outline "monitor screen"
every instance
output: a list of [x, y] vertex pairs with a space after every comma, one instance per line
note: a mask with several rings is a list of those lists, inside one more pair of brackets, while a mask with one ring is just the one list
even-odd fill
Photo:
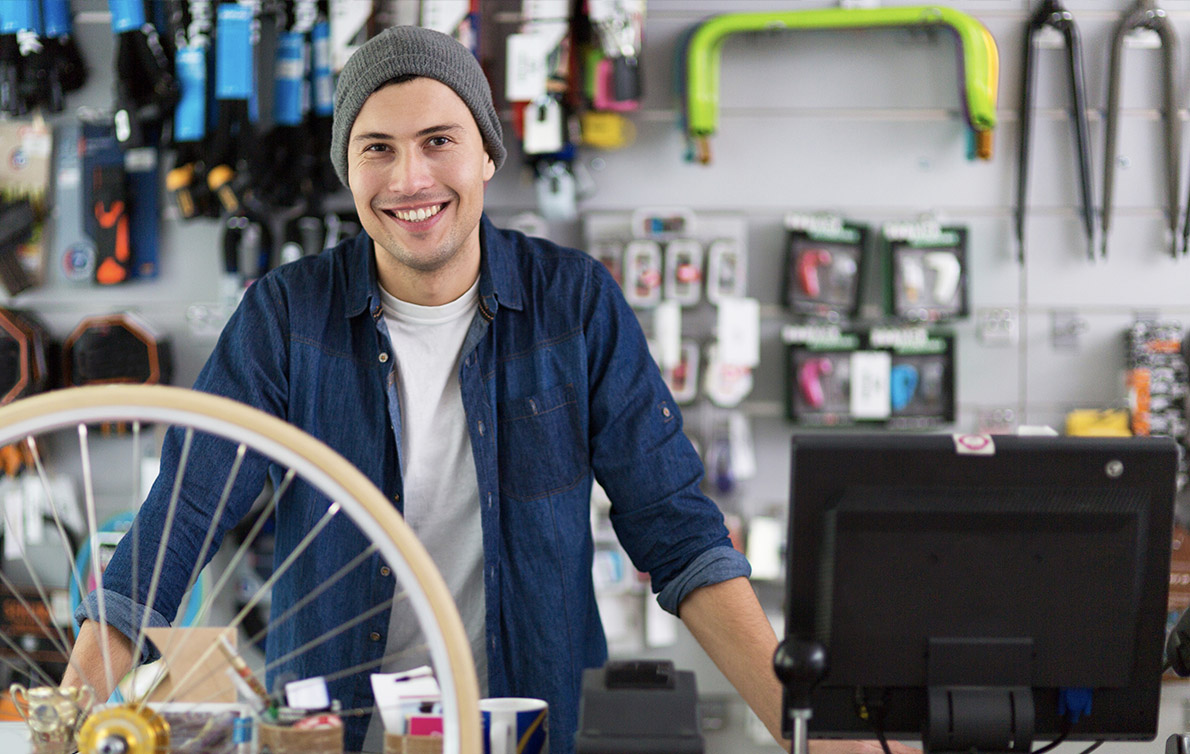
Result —
[[1009, 739], [1010, 749], [1027, 750], [1031, 739], [1148, 740], [1156, 736], [1166, 615], [1177, 447], [1172, 439], [860, 434], [808, 434], [793, 437], [786, 596], [786, 637], [821, 643], [829, 668], [811, 696], [810, 737], [871, 738], [875, 726], [890, 737], [925, 741], [932, 751], [962, 750], [987, 735]]

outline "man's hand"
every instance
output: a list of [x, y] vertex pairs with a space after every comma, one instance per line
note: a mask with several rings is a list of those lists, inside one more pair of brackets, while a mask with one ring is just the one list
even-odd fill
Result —
[[[109, 626], [102, 629], [98, 623], [88, 620], [83, 622], [71, 654], [70, 662], [62, 678], [61, 687], [91, 686], [97, 702], [107, 701], [117, 682], [127, 674], [132, 666], [132, 642], [119, 631]], [[108, 660], [104, 660], [105, 644]]]

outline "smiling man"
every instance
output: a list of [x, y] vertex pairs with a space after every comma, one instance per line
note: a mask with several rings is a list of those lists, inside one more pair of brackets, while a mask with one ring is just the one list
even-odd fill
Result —
[[[748, 582], [749, 565], [731, 545], [719, 509], [700, 490], [703, 465], [682, 430], [681, 416], [649, 353], [637, 318], [604, 266], [585, 253], [494, 227], [483, 214], [485, 184], [506, 159], [499, 121], [483, 71], [468, 50], [446, 35], [415, 27], [394, 27], [365, 43], [346, 64], [337, 84], [331, 157], [339, 177], [351, 192], [364, 230], [358, 237], [268, 273], [247, 290], [194, 387], [227, 396], [281, 417], [328, 443], [366, 474], [403, 514], [440, 568], [463, 618], [484, 695], [536, 697], [550, 702], [551, 754], [573, 751], [582, 672], [607, 661], [607, 649], [592, 582], [591, 488], [597, 479], [612, 499], [612, 526], [638, 569], [649, 574], [661, 607], [678, 615], [773, 733], [779, 735], [780, 689], [770, 664], [777, 640]], [[359, 552], [360, 544], [340, 532], [303, 551], [272, 589], [273, 618], [299, 601], [309, 604], [268, 635], [271, 675], [327, 676], [345, 667], [397, 670], [426, 662], [416, 621], [393, 597], [394, 582], [386, 567], [361, 566], [323, 592], [310, 590]], [[174, 617], [217, 498], [201, 479], [225, 479], [235, 448], [204, 444], [191, 450], [165, 571], [149, 605], [150, 558], [137, 562], [127, 536], [103, 575], [108, 620], [117, 630], [106, 635], [119, 674], [131, 664], [129, 641], [147, 610], [150, 625], [167, 625]], [[161, 474], [141, 508], [140, 551], [156, 551], [185, 438], [175, 431], [165, 438]], [[277, 507], [277, 560], [285, 558], [330, 502], [297, 484]], [[267, 478], [280, 476], [266, 461], [249, 453], [241, 466], [220, 533], [246, 515]], [[65, 682], [78, 682], [77, 668], [103, 692], [99, 630], [85, 622]], [[371, 709], [371, 691], [366, 671], [330, 680], [331, 693], [347, 709]], [[380, 750], [379, 720], [347, 719], [346, 750]], [[297, 653], [346, 617], [357, 616], [330, 645]], [[94, 615], [94, 595], [76, 615]]]

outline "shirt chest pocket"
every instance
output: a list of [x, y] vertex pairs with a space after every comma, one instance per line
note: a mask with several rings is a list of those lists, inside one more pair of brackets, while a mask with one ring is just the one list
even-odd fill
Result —
[[571, 383], [546, 390], [532, 396], [499, 403], [497, 407], [499, 425], [497, 437], [501, 491], [503, 495], [522, 500], [532, 500], [561, 492], [581, 482], [588, 475], [587, 444], [579, 415], [576, 390]]

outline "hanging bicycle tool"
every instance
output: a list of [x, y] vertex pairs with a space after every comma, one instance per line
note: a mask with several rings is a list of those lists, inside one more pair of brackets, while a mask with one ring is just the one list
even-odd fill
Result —
[[1125, 38], [1137, 29], [1145, 29], [1155, 32], [1160, 41], [1164, 74], [1163, 98], [1165, 134], [1167, 213], [1167, 243], [1172, 255], [1177, 257], [1176, 232], [1179, 216], [1179, 195], [1180, 123], [1175, 94], [1177, 67], [1177, 36], [1164, 10], [1152, 0], [1138, 0], [1121, 19], [1114, 32], [1110, 61], [1106, 123], [1104, 189], [1101, 224], [1100, 254], [1106, 258], [1112, 207], [1114, 183], [1114, 170], [1117, 154], [1117, 131], [1120, 101], [1120, 75]]
[[32, 109], [47, 107], [55, 111], [61, 110], [61, 87], [56, 85], [56, 68], [43, 47], [41, 15], [38, 0], [11, 0], [0, 4], [0, 111], [15, 116], [23, 116]]
[[6, 18], [11, 15], [21, 16], [21, 10], [25, 11], [16, 32], [18, 48], [21, 58], [19, 92], [28, 109], [48, 109], [53, 112], [61, 111], [63, 104], [62, 88], [57, 76], [57, 69], [44, 46], [44, 26], [38, 0], [25, 0], [6, 3], [8, 7], [4, 12]]
[[729, 13], [715, 16], [699, 24], [689, 36], [685, 51], [685, 84], [686, 128], [695, 148], [696, 159], [703, 164], [711, 163], [709, 139], [718, 127], [720, 61], [723, 44], [728, 36], [738, 33], [790, 29], [839, 29], [934, 26], [946, 26], [954, 32], [959, 44], [960, 83], [964, 116], [976, 139], [976, 155], [983, 160], [991, 159], [999, 69], [998, 50], [990, 32], [975, 18], [955, 9], [938, 6], [908, 6], [880, 8], [839, 8], [798, 11]]
[[207, 165], [204, 158], [203, 142], [207, 135], [208, 57], [214, 34], [214, 0], [189, 0], [180, 10], [181, 15], [177, 27], [175, 66], [180, 84], [180, 96], [173, 117], [173, 143], [175, 154], [175, 167], [167, 174], [166, 184], [184, 220], [208, 214], [210, 207], [210, 194], [206, 186]]
[[87, 73], [85, 64], [73, 36], [69, 0], [42, 0], [44, 33], [44, 43], [47, 56], [55, 70], [52, 75], [63, 93], [74, 92], [81, 88], [85, 82]]
[[112, 30], [116, 37], [116, 82], [114, 123], [117, 141], [125, 148], [156, 145], [167, 113], [171, 113], [177, 102], [179, 90], [174, 74], [171, 56], [165, 48], [156, 28], [146, 21], [144, 0], [109, 0]]
[[305, 0], [288, 6], [283, 28], [278, 34], [273, 71], [273, 126], [261, 150], [267, 152], [269, 182], [260, 187], [268, 202], [278, 208], [294, 207], [312, 190], [311, 171], [314, 162], [308, 157], [306, 120], [309, 107], [309, 72], [310, 64], [309, 33], [317, 17], [316, 0]]
[[645, 0], [588, 0], [588, 18], [598, 37], [603, 55], [594, 72], [587, 77], [594, 80], [594, 107], [599, 110], [615, 110], [634, 109], [640, 101], [643, 91], [639, 62], [642, 40]]
[[229, 214], [236, 214], [240, 211], [243, 195], [249, 184], [247, 167], [257, 148], [250, 108], [255, 89], [255, 67], [252, 41], [254, 16], [251, 8], [233, 3], [222, 2], [216, 9], [215, 70], [215, 105], [217, 109], [217, 123], [209, 141], [208, 153], [211, 166], [207, 174], [207, 186], [214, 194], [222, 211]]
[[572, 220], [577, 212], [577, 186], [572, 168], [576, 148], [569, 138], [570, 109], [567, 101], [571, 88], [572, 61], [571, 54], [570, 8], [567, 0], [524, 0], [522, 7], [523, 24], [517, 33], [508, 36], [506, 43], [507, 60], [505, 97], [513, 109], [513, 123], [528, 163], [534, 169], [538, 211], [547, 219]]
[[1065, 43], [1079, 175], [1083, 222], [1089, 259], [1094, 260], [1094, 216], [1088, 124], [1080, 37], [1072, 15], [1056, 0], [1043, 0], [1029, 21], [1025, 37], [1022, 90], [1020, 111], [1021, 123], [1019, 135], [1017, 199], [1015, 218], [1015, 226], [1019, 261], [1023, 264], [1025, 257], [1025, 223], [1029, 151], [1035, 78], [1036, 36], [1047, 28], [1055, 30], [1061, 34]]

